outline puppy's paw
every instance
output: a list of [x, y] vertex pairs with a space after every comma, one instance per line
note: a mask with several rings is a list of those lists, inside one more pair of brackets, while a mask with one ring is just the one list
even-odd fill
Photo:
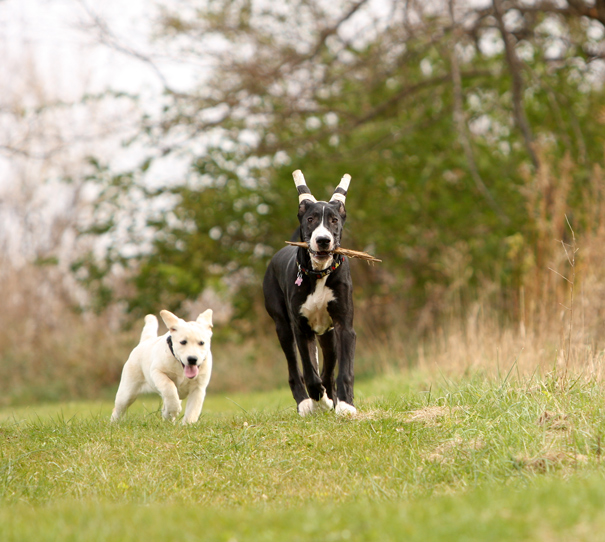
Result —
[[338, 415], [353, 415], [357, 413], [357, 409], [354, 406], [347, 403], [343, 401], [339, 401], [336, 406], [335, 409], [335, 413]]
[[180, 424], [184, 425], [196, 424], [199, 419], [199, 415], [188, 415], [190, 416], [185, 415], [182, 420]]
[[179, 404], [178, 408], [168, 408], [164, 407], [162, 410], [162, 416], [167, 420], [174, 423], [176, 419], [181, 411], [180, 405]]
[[305, 399], [299, 403], [297, 408], [298, 412], [301, 417], [304, 417], [313, 413], [314, 411], [314, 401], [310, 399]]

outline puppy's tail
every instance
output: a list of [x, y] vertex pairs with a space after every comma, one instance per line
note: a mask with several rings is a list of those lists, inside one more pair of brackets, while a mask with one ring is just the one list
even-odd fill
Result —
[[149, 314], [144, 318], [145, 324], [141, 334], [140, 343], [149, 339], [157, 337], [158, 327], [158, 319], [153, 315]]

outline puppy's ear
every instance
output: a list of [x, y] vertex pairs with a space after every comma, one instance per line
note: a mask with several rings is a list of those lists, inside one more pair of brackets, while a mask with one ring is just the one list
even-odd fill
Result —
[[207, 309], [207, 310], [200, 314], [196, 320], [196, 322], [200, 324], [204, 324], [210, 327], [213, 327], [212, 319], [213, 313], [212, 309]]
[[160, 315], [163, 321], [167, 327], [170, 331], [176, 331], [180, 320], [177, 316], [170, 312], [166, 310], [160, 311]]

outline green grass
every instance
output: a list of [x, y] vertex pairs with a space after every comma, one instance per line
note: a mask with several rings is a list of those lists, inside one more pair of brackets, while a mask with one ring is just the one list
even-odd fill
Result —
[[200, 423], [188, 428], [163, 422], [158, 412], [159, 400], [151, 396], [134, 404], [122, 424], [109, 425], [110, 403], [75, 403], [0, 410], [0, 540], [246, 540], [605, 540], [605, 487], [602, 463], [602, 436], [605, 430], [603, 389], [591, 381], [562, 386], [550, 379], [519, 382], [473, 377], [453, 382], [443, 377], [431, 383], [426, 374], [414, 373], [358, 382], [357, 389], [359, 416], [339, 419], [331, 413], [304, 420], [297, 417], [288, 391], [208, 397]]

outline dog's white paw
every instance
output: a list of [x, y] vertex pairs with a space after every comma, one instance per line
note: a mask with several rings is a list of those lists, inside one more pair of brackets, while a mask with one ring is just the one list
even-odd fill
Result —
[[181, 423], [183, 425], [189, 425], [194, 424], [199, 420], [196, 418], [190, 417], [192, 418], [183, 418], [183, 419]]
[[324, 391], [324, 394], [320, 400], [321, 401], [315, 402], [315, 407], [317, 411], [324, 412], [331, 410], [334, 408], [334, 404], [332, 400], [328, 398], [326, 393]]
[[326, 412], [334, 408], [334, 404], [332, 400], [328, 398], [326, 393], [325, 393], [319, 401], [315, 401], [311, 399], [306, 399], [299, 403], [298, 407], [298, 411], [299, 415], [303, 417], [314, 414], [322, 412]]
[[310, 399], [305, 399], [298, 404], [298, 409], [297, 407], [298, 412], [301, 417], [304, 417], [314, 412], [314, 401]]
[[336, 406], [335, 409], [335, 413], [338, 415], [353, 415], [357, 413], [357, 409], [354, 406], [347, 403], [343, 401], [339, 401]]
[[162, 410], [162, 414], [165, 419], [171, 422], [175, 422], [182, 409], [180, 401], [172, 406], [165, 406]]

